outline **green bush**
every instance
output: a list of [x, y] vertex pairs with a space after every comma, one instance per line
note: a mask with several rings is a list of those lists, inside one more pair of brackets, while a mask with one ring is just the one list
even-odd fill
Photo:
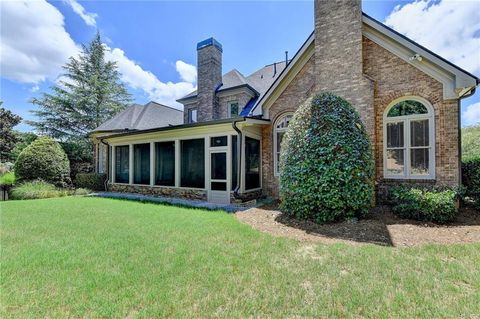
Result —
[[457, 191], [450, 189], [424, 189], [402, 186], [393, 187], [390, 191], [393, 212], [402, 218], [406, 218], [424, 221], [431, 221], [441, 223], [446, 223], [455, 219], [458, 212], [457, 203]]
[[15, 164], [15, 171], [18, 181], [30, 181], [40, 179], [58, 186], [64, 187], [70, 183], [70, 170], [68, 158], [61, 146], [57, 142], [50, 138], [46, 137], [42, 137], [34, 141], [20, 153]]
[[70, 193], [68, 190], [55, 187], [55, 185], [39, 180], [35, 180], [37, 181], [26, 182], [19, 185], [13, 188], [11, 192], [11, 198], [20, 200], [31, 199], [37, 199], [68, 196]]
[[465, 195], [473, 199], [476, 207], [480, 209], [480, 156], [476, 156], [478, 157], [473, 157], [463, 161], [462, 164], [462, 182], [465, 187]]
[[0, 176], [0, 185], [10, 185], [8, 186], [15, 184], [16, 178], [14, 172], [9, 172]]
[[85, 188], [96, 191], [104, 191], [105, 189], [106, 174], [88, 173], [78, 173], [74, 182], [74, 183], [76, 187]]
[[281, 210], [287, 215], [320, 223], [335, 221], [344, 218], [364, 216], [373, 203], [374, 193], [373, 177], [374, 173], [374, 164], [368, 136], [357, 112], [348, 102], [332, 94], [326, 93], [310, 98], [298, 108], [293, 117], [282, 143], [282, 152], [280, 160], [280, 188]]

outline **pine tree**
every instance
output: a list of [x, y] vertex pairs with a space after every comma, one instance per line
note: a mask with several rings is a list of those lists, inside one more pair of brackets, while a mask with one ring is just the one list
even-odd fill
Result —
[[39, 121], [28, 121], [27, 123], [35, 128], [39, 133], [44, 134], [63, 140], [70, 140], [83, 139], [87, 134], [109, 118], [121, 111], [131, 102], [131, 98], [120, 78], [116, 63], [105, 59], [105, 47], [102, 43], [99, 32], [88, 46], [84, 46], [78, 58], [72, 56], [69, 61], [64, 67], [65, 73], [57, 85], [51, 86], [51, 93], [43, 93], [41, 98], [34, 98], [30, 101], [40, 109], [31, 112], [38, 117]]

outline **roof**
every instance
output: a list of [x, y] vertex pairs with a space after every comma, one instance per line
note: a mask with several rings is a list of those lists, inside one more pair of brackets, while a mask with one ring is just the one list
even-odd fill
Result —
[[130, 130], [143, 130], [174, 125], [178, 125], [183, 123], [183, 111], [151, 101], [145, 105], [133, 104], [107, 121], [102, 124], [91, 132], [112, 132]]
[[[285, 68], [287, 62], [283, 61], [266, 65], [246, 77], [236, 69], [233, 69], [222, 76], [222, 84], [216, 92], [221, 92], [240, 87], [249, 87], [257, 97], [262, 97], [267, 91], [275, 80]], [[176, 101], [180, 102], [197, 97], [197, 92], [196, 90]]]

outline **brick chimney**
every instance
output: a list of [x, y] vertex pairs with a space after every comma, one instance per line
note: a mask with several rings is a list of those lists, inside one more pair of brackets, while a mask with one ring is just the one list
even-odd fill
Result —
[[372, 82], [363, 75], [362, 21], [361, 0], [315, 0], [315, 58], [316, 92], [331, 92], [349, 101], [359, 113], [373, 143], [374, 141], [375, 123], [373, 99], [374, 95]]
[[213, 37], [197, 43], [197, 67], [198, 76], [197, 80], [198, 88], [197, 92], [198, 118], [198, 122], [213, 120], [216, 110], [218, 107], [218, 99], [216, 96], [216, 90], [222, 82], [222, 45], [217, 41]]

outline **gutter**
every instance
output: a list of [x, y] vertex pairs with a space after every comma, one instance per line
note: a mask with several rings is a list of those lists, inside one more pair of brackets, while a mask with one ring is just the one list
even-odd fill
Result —
[[[107, 156], [106, 175], [107, 177], [104, 183], [105, 191], [108, 191], [108, 184], [110, 177], [110, 145], [106, 142], [104, 141], [105, 137], [101, 138], [100, 137], [100, 142], [105, 145], [107, 146]], [[98, 157], [98, 154], [97, 155]], [[98, 159], [97, 160], [98, 162]]]
[[[458, 146], [459, 144], [458, 150], [459, 180], [459, 184], [462, 185], [462, 152], [461, 131], [461, 101], [462, 99], [470, 97], [474, 95], [476, 91], [476, 87], [473, 88], [473, 89], [459, 97], [458, 102]], [[479, 82], [478, 80], [477, 78], [477, 82]]]
[[234, 190], [233, 194], [235, 199], [241, 199], [241, 195], [239, 193], [241, 182], [241, 165], [242, 155], [241, 157], [242, 152], [241, 151], [242, 147], [243, 133], [238, 128], [236, 125], [239, 121], [239, 120], [232, 122], [232, 128], [238, 133], [237, 148], [237, 184]]

